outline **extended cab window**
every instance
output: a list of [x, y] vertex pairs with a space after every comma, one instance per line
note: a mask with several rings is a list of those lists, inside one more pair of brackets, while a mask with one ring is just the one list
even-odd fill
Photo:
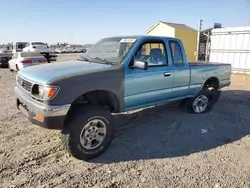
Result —
[[173, 64], [177, 65], [182, 64], [184, 63], [182, 51], [180, 45], [177, 41], [171, 41], [169, 42], [170, 46], [172, 59]]
[[138, 51], [136, 55], [135, 56], [135, 60], [145, 61], [148, 62], [148, 66], [166, 65], [167, 65], [167, 61], [165, 48], [163, 43], [159, 42], [147, 42], [149, 43], [144, 43]]

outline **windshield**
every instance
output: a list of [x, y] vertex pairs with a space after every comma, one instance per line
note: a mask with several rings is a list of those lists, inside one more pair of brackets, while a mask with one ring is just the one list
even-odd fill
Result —
[[136, 38], [128, 38], [116, 37], [114, 38], [109, 38], [103, 39], [99, 41], [86, 52], [80, 59], [80, 60], [93, 62], [98, 63], [103, 63], [117, 65], [121, 63], [136, 40]]

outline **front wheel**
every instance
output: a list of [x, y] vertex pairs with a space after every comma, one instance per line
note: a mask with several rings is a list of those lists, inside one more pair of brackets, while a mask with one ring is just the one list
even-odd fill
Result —
[[95, 158], [104, 153], [109, 146], [112, 140], [113, 132], [113, 124], [112, 115], [106, 110], [99, 107], [94, 107], [80, 108], [75, 111], [73, 116], [69, 118], [62, 133], [62, 141], [64, 146], [69, 153], [74, 157], [78, 159], [87, 161], [87, 160]]

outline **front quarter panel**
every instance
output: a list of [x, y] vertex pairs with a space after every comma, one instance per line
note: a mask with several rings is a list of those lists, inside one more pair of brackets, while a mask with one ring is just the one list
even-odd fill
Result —
[[46, 102], [49, 104], [54, 105], [67, 104], [71, 104], [81, 95], [91, 91], [101, 90], [105, 90], [110, 92], [114, 94], [117, 98], [119, 102], [119, 110], [123, 110], [124, 100], [124, 72], [121, 66], [114, 66], [111, 68], [99, 71], [88, 73], [84, 73], [67, 76], [57, 79], [51, 81], [47, 84], [52, 85], [59, 86], [60, 90], [56, 96], [51, 100]]

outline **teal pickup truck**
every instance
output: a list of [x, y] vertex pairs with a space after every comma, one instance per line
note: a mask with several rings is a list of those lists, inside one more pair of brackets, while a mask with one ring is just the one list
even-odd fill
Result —
[[20, 70], [16, 77], [16, 84], [15, 91], [17, 108], [29, 119], [31, 123], [45, 128], [61, 130], [63, 143], [68, 152], [77, 159], [86, 160], [92, 159], [102, 154], [107, 149], [111, 142], [113, 133], [114, 122], [111, 113], [118, 113], [158, 105], [164, 104], [175, 101], [181, 101], [187, 112], [199, 114], [209, 111], [212, 107], [219, 99], [222, 88], [230, 85], [231, 69], [231, 65], [229, 64], [203, 62], [187, 62], [186, 55], [182, 42], [178, 39], [166, 37], [150, 36], [122, 36], [102, 39], [77, 60], [65, 62], [61, 62], [30, 67]]

